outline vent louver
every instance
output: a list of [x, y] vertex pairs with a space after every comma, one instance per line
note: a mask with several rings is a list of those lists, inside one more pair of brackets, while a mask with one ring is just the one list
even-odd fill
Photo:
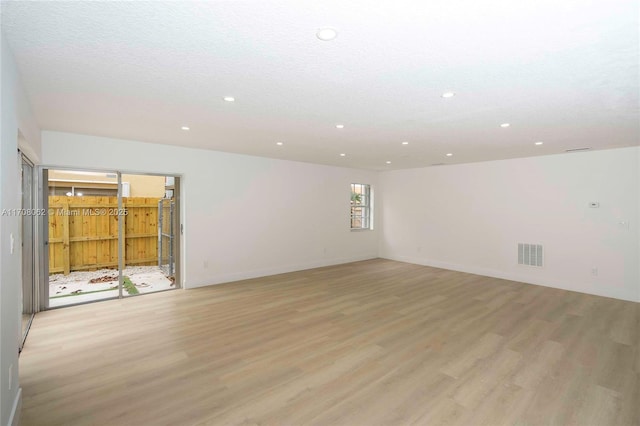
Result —
[[592, 149], [589, 147], [582, 147], [584, 148], [580, 148], [568, 149], [564, 151], [568, 153], [574, 152], [578, 152], [585, 151]]
[[518, 264], [531, 266], [542, 267], [543, 265], [543, 245], [522, 243], [518, 243]]

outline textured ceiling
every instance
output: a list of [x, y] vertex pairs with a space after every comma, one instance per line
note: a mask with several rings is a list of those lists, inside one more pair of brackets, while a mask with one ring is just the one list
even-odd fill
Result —
[[[114, 2], [2, 2], [2, 29], [15, 57], [37, 120], [44, 129], [179, 145], [278, 158], [380, 170], [552, 154], [583, 147], [602, 149], [640, 144], [638, 2], [618, 0], [424, 1], [342, 1]], [[319, 41], [314, 33], [323, 26], [338, 29], [338, 38], [328, 42]], [[452, 99], [440, 97], [447, 90], [457, 93]], [[234, 96], [234, 103], [223, 101], [223, 96]]]

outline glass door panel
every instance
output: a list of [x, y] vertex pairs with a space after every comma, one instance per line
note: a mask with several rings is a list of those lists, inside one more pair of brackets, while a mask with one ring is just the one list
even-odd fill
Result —
[[48, 286], [49, 308], [119, 297], [118, 273], [118, 218], [116, 214], [118, 202], [117, 174], [106, 172], [89, 172], [73, 170], [57, 170], [49, 169], [48, 174], [48, 239], [49, 255]]
[[123, 200], [124, 227], [123, 234], [124, 242], [123, 295], [129, 296], [167, 290], [176, 288], [177, 238], [176, 234], [177, 208], [175, 193], [175, 177], [122, 174], [123, 188], [129, 188], [130, 193]]

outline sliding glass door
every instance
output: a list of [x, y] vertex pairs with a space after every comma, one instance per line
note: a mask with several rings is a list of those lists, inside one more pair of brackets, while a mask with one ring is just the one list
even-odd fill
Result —
[[[176, 283], [178, 235], [174, 233], [178, 219], [177, 196], [174, 186], [167, 184], [179, 178], [163, 176], [72, 170], [48, 169], [46, 173], [48, 185], [46, 199], [48, 206], [48, 269], [46, 273], [48, 280], [45, 290], [49, 308], [122, 297], [176, 288]], [[163, 268], [163, 234], [165, 205], [173, 206], [175, 216], [171, 216], [170, 245], [175, 256], [173, 260], [173, 268]]]

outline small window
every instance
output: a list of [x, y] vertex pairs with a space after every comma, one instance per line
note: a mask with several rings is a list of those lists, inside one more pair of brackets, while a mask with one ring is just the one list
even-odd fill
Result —
[[351, 203], [350, 225], [351, 229], [371, 229], [371, 194], [370, 185], [366, 184], [359, 184], [355, 183], [351, 185], [351, 198], [350, 205]]

